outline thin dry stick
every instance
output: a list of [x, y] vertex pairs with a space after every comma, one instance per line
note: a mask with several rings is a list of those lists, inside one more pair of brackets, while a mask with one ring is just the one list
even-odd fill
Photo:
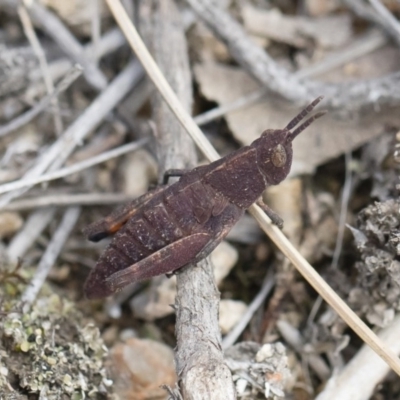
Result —
[[[124, 97], [141, 79], [143, 75], [143, 70], [138, 61], [134, 61], [129, 64], [90, 105], [74, 122], [41, 157], [33, 168], [29, 172], [25, 174], [23, 179], [30, 179], [41, 175], [51, 167], [54, 171], [65, 162], [77, 145], [81, 144], [84, 139], [92, 130], [96, 128], [105, 117]], [[19, 196], [27, 190], [21, 189], [14, 192], [10, 192], [0, 199], [0, 208], [7, 204], [14, 198]]]
[[30, 214], [23, 227], [12, 239], [7, 248], [7, 256], [11, 262], [17, 262], [19, 258], [23, 257], [27, 251], [46, 227], [53, 219], [56, 209], [54, 208], [48, 208], [36, 211]]
[[[101, 32], [101, 20], [100, 9], [99, 0], [91, 0], [92, 12], [93, 17], [91, 21], [91, 35], [92, 37], [93, 51], [95, 55], [97, 52], [97, 48], [100, 40]], [[91, 59], [95, 62], [97, 58], [92, 56]]]
[[37, 184], [61, 178], [68, 176], [109, 160], [134, 151], [144, 146], [150, 140], [147, 138], [143, 138], [136, 142], [134, 142], [124, 145], [90, 158], [81, 162], [76, 163], [64, 168], [39, 176], [28, 179], [26, 178], [12, 182], [0, 185], [0, 194], [1, 194], [26, 187], [31, 187]]
[[397, 27], [393, 28], [393, 21], [388, 23], [387, 17], [383, 17], [383, 15], [379, 12], [377, 12], [366, 3], [362, 0], [343, 0], [344, 4], [345, 4], [356, 14], [361, 18], [365, 19], [372, 22], [380, 27], [385, 32], [388, 34], [396, 41], [397, 45], [400, 45], [400, 36]]
[[45, 110], [52, 100], [65, 90], [82, 74], [82, 69], [77, 65], [67, 72], [66, 76], [57, 85], [54, 91], [50, 94], [44, 97], [33, 107], [29, 110], [23, 114], [14, 119], [8, 123], [0, 127], [0, 137], [3, 137], [12, 132], [27, 124], [40, 113]]
[[[48, 64], [43, 50], [38, 39], [27, 11], [23, 5], [18, 8], [18, 13], [22, 23], [26, 35], [38, 59], [43, 78], [47, 89], [48, 94], [51, 95], [54, 91], [54, 86], [53, 81], [49, 72]], [[57, 97], [53, 97], [51, 101], [54, 110], [53, 117], [55, 128], [56, 133], [60, 135], [63, 129], [62, 118], [61, 120], [60, 109]]]
[[399, 22], [383, 4], [378, 0], [369, 0], [369, 2], [377, 13], [382, 17], [391, 28], [398, 36], [398, 37], [400, 41], [400, 24]]
[[111, 205], [124, 203], [132, 200], [132, 196], [121, 193], [84, 193], [82, 194], [64, 194], [50, 195], [17, 200], [3, 207], [3, 211], [22, 211], [52, 206], [67, 206], [78, 205], [82, 206], [103, 205]]
[[[92, 57], [94, 62], [98, 62], [98, 60], [117, 49], [126, 43], [125, 38], [119, 29], [115, 28], [110, 30], [103, 35], [95, 47], [92, 42], [91, 42], [84, 46], [83, 50], [86, 57]], [[70, 59], [65, 57], [56, 60], [49, 63], [49, 68], [50, 74], [53, 80], [56, 80], [65, 74], [68, 69], [72, 67], [73, 61]], [[40, 71], [36, 70], [31, 72], [29, 77], [33, 80], [39, 80], [41, 75]]]
[[[338, 226], [338, 230], [335, 247], [333, 255], [331, 264], [331, 268], [335, 269], [338, 265], [339, 258], [341, 254], [345, 229], [346, 225], [346, 220], [351, 192], [352, 182], [352, 173], [351, 169], [352, 157], [351, 152], [345, 152], [345, 158], [346, 172], [341, 199], [340, 213], [339, 217]], [[319, 295], [314, 303], [309, 315], [307, 319], [307, 324], [311, 324], [320, 308], [323, 299]]]
[[233, 345], [239, 337], [247, 325], [250, 321], [254, 314], [259, 308], [265, 300], [265, 299], [271, 291], [275, 284], [275, 280], [272, 274], [267, 274], [261, 289], [257, 295], [250, 304], [247, 309], [245, 313], [242, 317], [237, 325], [226, 335], [222, 341], [222, 348], [226, 349]]
[[352, 156], [351, 152], [345, 152], [345, 161], [346, 169], [345, 180], [342, 193], [341, 199], [341, 203], [339, 219], [338, 224], [338, 231], [334, 253], [332, 259], [331, 268], [337, 268], [342, 249], [344, 235], [347, 215], [351, 192], [352, 186], [352, 172], [351, 168], [352, 160]]
[[[100, 90], [104, 89], [107, 85], [107, 78], [103, 73], [90, 59], [85, 56], [82, 46], [68, 29], [57, 16], [39, 3], [35, 1], [25, 1], [27, 8], [34, 23], [39, 25], [59, 45], [64, 52], [70, 56], [73, 60], [81, 65], [84, 69], [84, 74], [87, 81], [97, 89]], [[9, 3], [13, 3], [15, 6], [15, 0], [8, 0]]]
[[50, 270], [58, 256], [64, 244], [68, 238], [78, 219], [81, 211], [80, 207], [69, 207], [64, 213], [62, 220], [47, 247], [40, 261], [33, 278], [22, 295], [21, 300], [31, 305], [33, 303], [45, 281]]
[[[400, 361], [396, 355], [382, 343], [379, 339], [366, 325], [331, 288], [293, 246], [285, 236], [270, 220], [258, 206], [253, 205], [249, 210], [259, 223], [261, 227], [279, 248], [296, 267], [303, 276], [352, 329], [381, 357], [387, 362], [400, 377]], [[207, 158], [211, 161], [218, 159], [218, 154], [187, 112], [182, 108], [179, 101], [149, 53], [135, 28], [118, 0], [107, 0], [108, 5], [130, 44], [149, 76], [179, 120]]]

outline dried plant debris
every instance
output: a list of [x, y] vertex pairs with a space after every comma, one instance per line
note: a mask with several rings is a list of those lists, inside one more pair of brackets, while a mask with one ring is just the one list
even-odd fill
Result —
[[290, 375], [287, 363], [286, 350], [282, 343], [267, 344], [261, 345], [254, 342], [242, 342], [229, 348], [225, 353], [227, 365], [231, 369], [236, 386], [238, 398], [247, 399], [263, 398], [270, 399], [278, 399], [285, 398], [284, 389]]
[[363, 210], [358, 217], [357, 228], [352, 228], [357, 247], [361, 255], [361, 261], [356, 263], [358, 271], [357, 287], [351, 290], [349, 297], [353, 308], [357, 310], [366, 317], [371, 324], [381, 327], [385, 326], [393, 320], [395, 313], [400, 311], [400, 263], [399, 259], [400, 253], [400, 200], [391, 199], [383, 202], [377, 202]]
[[[291, 176], [305, 173], [312, 173], [316, 167], [347, 151], [352, 150], [383, 133], [384, 124], [391, 126], [400, 125], [400, 114], [386, 107], [381, 113], [360, 115], [353, 119], [341, 119], [331, 113], [324, 116], [323, 123], [308, 128], [306, 134], [299, 136], [298, 140], [293, 144], [294, 158], [291, 172]], [[194, 69], [195, 76], [203, 94], [208, 100], [215, 101], [221, 105], [226, 105], [261, 88], [246, 72], [238, 68], [221, 64], [208, 62], [196, 65]], [[266, 129], [276, 129], [286, 126], [288, 116], [295, 111], [284, 103], [279, 104], [274, 96], [269, 96], [257, 103], [242, 109], [231, 112], [226, 115], [227, 122], [235, 138], [242, 144], [247, 145], [260, 136], [260, 132]]]
[[107, 376], [104, 363], [107, 351], [97, 327], [91, 323], [87, 323], [74, 304], [53, 293], [47, 285], [43, 288], [42, 295], [30, 309], [14, 299], [24, 285], [20, 280], [27, 274], [21, 271], [18, 280], [8, 274], [5, 285], [1, 288], [0, 321], [0, 399], [28, 399], [28, 395], [44, 396], [49, 400], [66, 398], [77, 400], [88, 398], [105, 399], [111, 391], [112, 382]]
[[247, 5], [242, 8], [242, 14], [245, 28], [249, 33], [276, 41], [284, 43], [300, 48], [305, 48], [309, 46], [310, 42], [314, 41], [320, 46], [326, 48], [332, 48], [341, 46], [347, 43], [350, 39], [352, 35], [351, 18], [346, 14], [325, 16], [327, 17], [314, 18], [295, 16], [288, 16], [284, 14], [278, 9], [264, 10]]

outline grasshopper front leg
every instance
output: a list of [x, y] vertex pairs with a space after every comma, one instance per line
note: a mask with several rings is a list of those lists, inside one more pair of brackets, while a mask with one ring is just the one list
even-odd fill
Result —
[[282, 229], [283, 228], [283, 224], [284, 222], [282, 218], [266, 204], [261, 200], [258, 200], [256, 203], [268, 216], [271, 219], [272, 223], [278, 226], [278, 228]]

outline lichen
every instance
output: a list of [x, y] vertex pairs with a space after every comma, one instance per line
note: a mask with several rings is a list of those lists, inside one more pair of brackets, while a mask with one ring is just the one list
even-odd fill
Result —
[[39, 297], [32, 306], [22, 304], [18, 299], [24, 285], [19, 281], [2, 286], [1, 293], [0, 312], [2, 316], [0, 323], [0, 399], [27, 399], [26, 394], [42, 395], [49, 400], [66, 398], [77, 400], [90, 398], [95, 399], [108, 399], [112, 382], [108, 379], [104, 363], [108, 351], [100, 336], [99, 330], [78, 311], [73, 303], [52, 292], [48, 285], [44, 286]]

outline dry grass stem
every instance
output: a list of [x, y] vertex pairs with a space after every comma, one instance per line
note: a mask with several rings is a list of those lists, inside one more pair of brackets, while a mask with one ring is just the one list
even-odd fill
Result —
[[[290, 260], [304, 277], [325, 300], [356, 333], [381, 357], [387, 362], [396, 373], [400, 376], [400, 361], [396, 355], [382, 343], [379, 339], [331, 288], [293, 246], [285, 236], [277, 227], [272, 225], [269, 219], [258, 206], [254, 205], [250, 209], [251, 213], [257, 220], [262, 228], [274, 242], [277, 246]], [[136, 30], [119, 1], [115, 0], [107, 0], [108, 5], [134, 51], [148, 74], [176, 116], [208, 159], [212, 162], [218, 158], [218, 154], [202, 133], [191, 117], [181, 106], [179, 101], [149, 53]]]

